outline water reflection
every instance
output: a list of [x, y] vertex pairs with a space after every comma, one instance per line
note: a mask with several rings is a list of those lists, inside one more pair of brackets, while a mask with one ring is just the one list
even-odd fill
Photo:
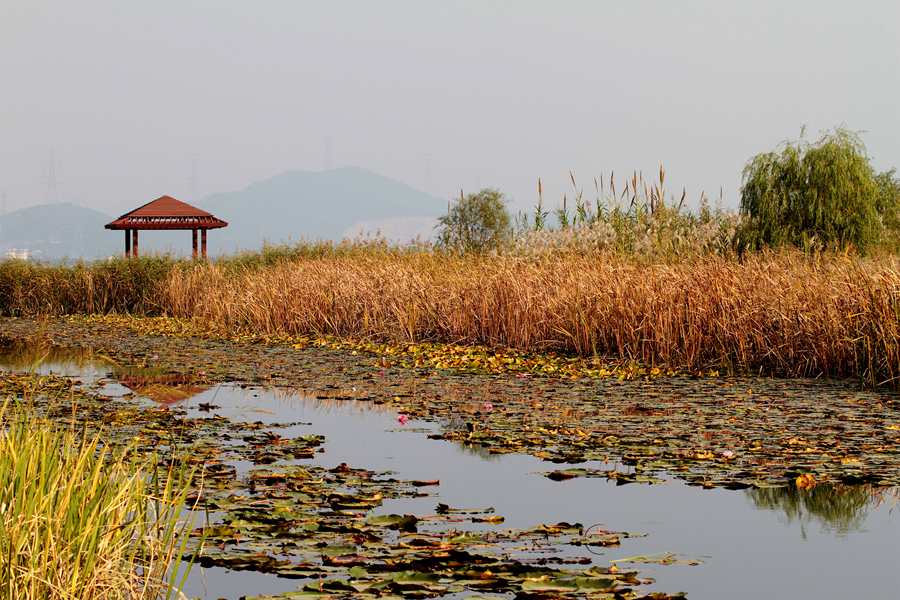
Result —
[[453, 442], [456, 447], [464, 454], [474, 456], [479, 458], [483, 461], [496, 461], [500, 459], [501, 454], [490, 452], [489, 448], [478, 444], [467, 444], [464, 442]]
[[[250, 420], [283, 423], [277, 431], [284, 439], [313, 434], [325, 437], [312, 462], [328, 470], [343, 463], [377, 472], [395, 471], [397, 479], [440, 480], [440, 486], [426, 488], [433, 496], [390, 500], [380, 509], [381, 513], [431, 515], [437, 502], [456, 507], [494, 507], [507, 519], [500, 527], [516, 528], [556, 522], [604, 523], [609, 529], [650, 534], [645, 538], [633, 538], [621, 549], [598, 558], [582, 547], [568, 549], [572, 556], [587, 556], [603, 567], [626, 556], [655, 555], [665, 550], [694, 555], [715, 556], [700, 567], [642, 565], [641, 573], [656, 579], [654, 591], [688, 590], [694, 600], [727, 597], [735, 599], [769, 597], [815, 598], [842, 597], [847, 588], [847, 573], [866, 573], [854, 582], [857, 597], [894, 598], [900, 582], [896, 567], [898, 522], [888, 517], [886, 509], [900, 497], [897, 490], [819, 484], [810, 491], [785, 488], [739, 492], [719, 489], [707, 490], [681, 485], [616, 485], [601, 478], [555, 481], [535, 474], [548, 466], [533, 456], [491, 453], [487, 447], [427, 438], [423, 429], [398, 424], [398, 410], [386, 396], [365, 389], [365, 380], [339, 386], [268, 390], [230, 385], [213, 386], [180, 405], [185, 412], [213, 410], [223, 415], [254, 413]], [[0, 346], [0, 365], [29, 372], [38, 361], [43, 369], [71, 368], [71, 375], [85, 380], [96, 376], [99, 392], [115, 398], [125, 387], [141, 397], [156, 384], [149, 375], [166, 375], [151, 369], [123, 369], [92, 351], [33, 345], [28, 349]], [[208, 571], [205, 590], [199, 568], [187, 596], [210, 598], [281, 593], [298, 585], [275, 575], [218, 569]], [[445, 427], [464, 431], [479, 427], [490, 401], [474, 402], [471, 394], [459, 393], [457, 410], [444, 423], [430, 427], [434, 433]], [[195, 380], [174, 381], [184, 392], [207, 385], [198, 374]], [[240, 473], [254, 467], [250, 460], [235, 460], [231, 463]], [[605, 470], [617, 467], [598, 462], [578, 466]], [[643, 405], [628, 405], [635, 414], [645, 413]], [[578, 408], [560, 417], [578, 419]], [[76, 362], [85, 365], [85, 373], [75, 373]]]
[[93, 366], [99, 363], [116, 364], [111, 358], [90, 348], [75, 348], [31, 343], [20, 341], [0, 342], [0, 363], [7, 368], [18, 371], [28, 372], [36, 370], [42, 367], [82, 369], [88, 366]]
[[[396, 407], [391, 403], [382, 400], [374, 401], [369, 393], [355, 388], [337, 389], [285, 388], [251, 388], [246, 388], [246, 400], [251, 403], [255, 397], [256, 402], [269, 408], [299, 409], [326, 412], [367, 412], [371, 411], [398, 414]], [[232, 391], [230, 395], [234, 396], [236, 392]]]
[[[479, 410], [482, 404], [468, 406], [462, 405], [457, 413], [453, 413], [450, 417], [439, 422], [439, 427], [442, 433], [446, 433], [452, 431], [474, 431], [477, 427], [477, 417], [480, 413]], [[495, 452], [491, 452], [490, 447], [480, 444], [470, 444], [463, 441], [453, 441], [453, 445], [458, 448], [460, 452], [468, 455], [475, 456], [485, 461], [497, 461], [501, 455]]]
[[99, 367], [112, 368], [108, 375], [136, 395], [167, 405], [178, 404], [209, 389], [211, 385], [202, 383], [202, 379], [189, 374], [169, 372], [165, 372], [161, 369], [120, 366], [110, 357], [89, 348], [69, 347], [15, 341], [0, 344], [0, 365], [6, 368], [19, 371], [32, 372], [47, 370], [56, 370], [68, 373], [83, 372]]
[[[91, 348], [58, 346], [18, 340], [0, 342], [0, 368], [23, 372], [62, 372], [75, 377], [90, 377], [91, 370], [102, 380], [111, 380], [121, 385], [135, 396], [168, 406], [178, 405], [210, 390], [217, 390], [220, 386], [204, 380], [203, 373], [184, 373], [152, 367], [122, 366], [110, 357]], [[259, 388], [245, 388], [244, 401], [230, 408], [245, 409], [254, 407], [254, 398], [259, 398], [261, 391], [267, 399], [275, 399], [280, 407], [295, 407], [300, 403], [309, 404], [326, 411], [337, 410], [395, 410], [381, 398], [376, 398], [367, 391], [348, 388], [329, 387], [324, 389], [293, 388], [281, 388], [274, 390], [263, 390]], [[201, 411], [214, 408], [211, 402], [201, 405]], [[234, 398], [242, 395], [232, 388], [229, 395]]]
[[111, 373], [117, 382], [131, 390], [134, 394], [164, 405], [175, 405], [183, 402], [212, 388], [212, 386], [199, 377], [190, 374], [165, 372], [159, 369], [116, 366]]
[[819, 523], [823, 530], [842, 538], [849, 533], [858, 531], [865, 532], [863, 525], [872, 509], [886, 502], [897, 503], [899, 488], [874, 488], [870, 484], [852, 485], [819, 483], [810, 489], [804, 489], [794, 486], [745, 490], [745, 494], [757, 509], [780, 512], [779, 521], [789, 525], [796, 522], [800, 528], [802, 538], [807, 539], [806, 527], [812, 523]]

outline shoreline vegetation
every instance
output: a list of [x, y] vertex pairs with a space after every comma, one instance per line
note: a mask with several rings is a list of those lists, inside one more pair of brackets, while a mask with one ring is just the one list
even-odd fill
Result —
[[462, 255], [414, 245], [396, 247], [379, 240], [332, 245], [320, 242], [268, 248], [212, 262], [181, 260], [164, 255], [60, 266], [18, 261], [0, 262], [0, 316], [120, 314], [143, 317], [164, 316], [191, 322], [195, 328], [212, 334], [333, 337], [393, 344], [435, 343], [561, 353], [601, 362], [630, 363], [691, 372], [709, 370], [780, 377], [855, 378], [869, 386], [896, 386], [900, 378], [900, 276], [896, 255], [863, 256], [837, 252], [806, 253], [795, 249], [768, 250], [739, 256], [716, 252], [656, 261], [609, 252], [548, 252], [536, 258], [508, 254]]
[[[122, 315], [176, 318], [207, 334], [282, 337], [326, 337], [395, 345], [429, 343], [567, 355], [592, 360], [596, 366], [614, 364], [684, 372], [714, 371], [780, 377], [854, 378], [864, 385], [900, 387], [900, 184], [892, 171], [874, 177], [860, 141], [853, 133], [839, 128], [816, 143], [783, 144], [782, 153], [761, 155], [744, 170], [748, 185], [740, 214], [711, 205], [704, 194], [697, 211], [683, 209], [686, 193], [667, 202], [664, 169], [653, 183], [636, 172], [617, 194], [614, 178], [595, 180], [596, 202], [586, 200], [572, 173], [573, 203], [545, 211], [541, 195], [533, 213], [516, 215], [514, 229], [498, 189], [461, 196], [442, 219], [436, 245], [418, 240], [400, 246], [378, 235], [333, 242], [304, 240], [218, 258], [210, 261], [156, 255], [56, 265], [14, 260], [0, 261], [0, 317], [55, 315]], [[844, 213], [864, 204], [873, 216], [860, 225]], [[772, 226], [786, 235], [772, 237]]]

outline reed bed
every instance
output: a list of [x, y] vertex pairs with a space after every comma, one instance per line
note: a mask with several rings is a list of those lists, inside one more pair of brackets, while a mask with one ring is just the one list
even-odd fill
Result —
[[[131, 275], [134, 265], [69, 268], [30, 266], [31, 274], [18, 281], [5, 262], [0, 267], [3, 315], [126, 312], [138, 315], [165, 315], [189, 320], [212, 332], [228, 334], [248, 333], [273, 336], [324, 335], [402, 343], [428, 341], [571, 353], [604, 361], [633, 362], [692, 371], [712, 369], [787, 377], [808, 376], [857, 377], [872, 385], [900, 383], [900, 273], [896, 256], [860, 257], [852, 254], [810, 253], [787, 249], [736, 256], [720, 251], [647, 259], [610, 251], [557, 251], [522, 256], [512, 252], [483, 256], [456, 255], [420, 248], [383, 247], [298, 254], [286, 251], [265, 260], [175, 261], [148, 262], [153, 274]], [[130, 278], [121, 283], [114, 279], [123, 273]], [[25, 291], [3, 292], [17, 286]]]
[[8, 402], [0, 408], [0, 588], [0, 597], [21, 600], [98, 600], [184, 598], [175, 586], [180, 558], [185, 549], [189, 524], [179, 516], [189, 488], [190, 472], [175, 466], [160, 473], [153, 456], [143, 460], [126, 458], [121, 454], [111, 457], [96, 436], [57, 427], [21, 407], [11, 416]]
[[56, 314], [114, 313], [152, 314], [160, 308], [155, 297], [156, 285], [173, 269], [188, 268], [191, 263], [170, 258], [145, 256], [132, 258], [121, 257], [108, 261], [100, 261], [90, 264], [81, 261], [69, 266], [17, 260], [3, 260], [0, 264], [0, 316], [16, 316]]
[[429, 253], [396, 260], [331, 260], [301, 261], [247, 274], [230, 273], [213, 264], [186, 271], [173, 271], [162, 287], [167, 314], [228, 331], [245, 330], [274, 335], [321, 334], [399, 342], [433, 341], [564, 352], [694, 370], [714, 368], [786, 376], [857, 376], [875, 384], [890, 383], [900, 374], [900, 275], [896, 259], [866, 260], [841, 255], [810, 258], [796, 251], [750, 255], [740, 261], [721, 256], [671, 264], [636, 264], [611, 256], [569, 257], [535, 261], [507, 257], [465, 258]]

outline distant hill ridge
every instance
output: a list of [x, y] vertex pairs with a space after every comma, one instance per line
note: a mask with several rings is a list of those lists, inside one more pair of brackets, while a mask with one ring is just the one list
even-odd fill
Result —
[[224, 240], [243, 248], [256, 248], [266, 239], [273, 243], [306, 237], [340, 241], [347, 230], [364, 221], [375, 221], [403, 217], [436, 217], [446, 212], [446, 201], [429, 195], [397, 181], [360, 167], [347, 166], [325, 171], [288, 171], [270, 179], [252, 184], [242, 191], [219, 193], [208, 196], [199, 207], [230, 223], [229, 227], [216, 233]]
[[[355, 237], [361, 229], [375, 233], [376, 228], [394, 239], [429, 237], [437, 217], [446, 211], [446, 200], [434, 197], [397, 181], [359, 167], [348, 166], [319, 172], [288, 171], [265, 181], [253, 183], [244, 190], [212, 194], [195, 205], [230, 223], [228, 227], [209, 232], [209, 255], [259, 248], [265, 239], [274, 244], [289, 240], [298, 241], [302, 238], [340, 240], [344, 237]], [[83, 256], [93, 258], [121, 253], [124, 248], [124, 233], [104, 230], [104, 225], [118, 217], [66, 203], [51, 205], [38, 205], [9, 213], [0, 222], [0, 251], [11, 247], [42, 251], [36, 256], [49, 259]], [[140, 234], [140, 251], [172, 251], [179, 254], [190, 253], [191, 237], [188, 231], [147, 231]], [[121, 211], [126, 212], [168, 193], [161, 189], [159, 195]]]
[[0, 258], [10, 249], [29, 250], [29, 254], [39, 259], [55, 259], [82, 256], [90, 259], [114, 254], [116, 245], [124, 248], [124, 235], [111, 235], [103, 229], [104, 225], [112, 220], [110, 216], [95, 210], [68, 203], [37, 205], [12, 212], [0, 218]]

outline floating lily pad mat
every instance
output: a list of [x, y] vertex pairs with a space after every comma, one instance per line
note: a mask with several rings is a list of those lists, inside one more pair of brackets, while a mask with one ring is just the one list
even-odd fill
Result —
[[[382, 504], [365, 513], [364, 526], [386, 528], [388, 544], [442, 529], [483, 532], [516, 531], [518, 536], [540, 525], [579, 524], [591, 535], [647, 532], [647, 537], [623, 537], [618, 548], [575, 545], [563, 536], [554, 536], [552, 559], [590, 558], [593, 566], [610, 566], [659, 580], [641, 591], [690, 592], [690, 598], [717, 597], [727, 588], [729, 597], [769, 597], [774, 584], [781, 595], [831, 597], [843, 587], [836, 574], [849, 569], [868, 573], [858, 593], [879, 598], [900, 585], [895, 563], [898, 533], [884, 506], [870, 514], [871, 500], [890, 490], [896, 454], [894, 398], [827, 383], [709, 378], [660, 378], [649, 381], [570, 379], [503, 374], [498, 376], [457, 375], [453, 370], [400, 369], [379, 365], [373, 357], [318, 349], [254, 348], [242, 371], [221, 368], [238, 360], [191, 362], [186, 353], [174, 362], [163, 343], [130, 355], [162, 372], [190, 373], [199, 383], [238, 379], [234, 387], [208, 389], [167, 411], [124, 408], [130, 395], [122, 386], [97, 403], [122, 405], [114, 419], [98, 406], [86, 414], [147, 443], [166, 442], [179, 430], [166, 419], [204, 420], [193, 439], [210, 454], [209, 476], [221, 482], [220, 500], [229, 500], [258, 531], [278, 526], [241, 507], [244, 492], [265, 494], [289, 485], [266, 473], [291, 465], [301, 467], [321, 485], [344, 485], [320, 507], [335, 513], [358, 510], [379, 491], [340, 478], [365, 470], [373, 480], [397, 479], [381, 486]], [[285, 579], [263, 576], [264, 586], [253, 572], [214, 567], [205, 570], [209, 598], [285, 590]], [[371, 569], [364, 578], [351, 577], [347, 563], [332, 577], [388, 595], [407, 585], [407, 595], [429, 595], [440, 582], [389, 582]], [[255, 390], [252, 385], [267, 382], [253, 362], [263, 355], [280, 365], [279, 393]], [[46, 392], [88, 396], [117, 387], [68, 386], [63, 378], [49, 378]], [[503, 594], [587, 594], [571, 583]], [[291, 581], [290, 589], [315, 584], [308, 594], [346, 595], [346, 588], [318, 589], [318, 575]], [[831, 452], [847, 452], [829, 467], [816, 470], [796, 463]], [[453, 512], [429, 521], [443, 502], [450, 508], [483, 511], [455, 517]], [[721, 466], [761, 466], [755, 471], [714, 477]], [[572, 581], [592, 566], [563, 562], [552, 567], [571, 572]], [[254, 550], [245, 532], [222, 522], [243, 536], [223, 548]], [[399, 528], [404, 515], [417, 515], [416, 533]], [[675, 565], [647, 562], [665, 552], [675, 553]], [[590, 429], [592, 420], [620, 430], [622, 436]], [[128, 353], [106, 352], [120, 367], [128, 362]], [[643, 485], [680, 478], [697, 485]], [[230, 447], [221, 468], [212, 466], [223, 445]], [[368, 522], [370, 516], [399, 515], [397, 522]], [[664, 442], [667, 426], [687, 434]], [[217, 426], [244, 431], [225, 440]], [[750, 484], [742, 493], [726, 490], [737, 482]], [[457, 540], [478, 547], [477, 535]], [[339, 550], [335, 562], [354, 561]], [[693, 556], [713, 556], [694, 567]], [[741, 447], [742, 431], [754, 435]], [[836, 441], [819, 455], [822, 441]], [[842, 570], [824, 568], [838, 559]], [[677, 457], [664, 454], [673, 448], [683, 450]], [[504, 438], [524, 440], [521, 445], [505, 443]], [[525, 560], [545, 558], [535, 550]], [[266, 498], [273, 513], [278, 499]], [[485, 588], [485, 597], [502, 592]], [[251, 577], [256, 588], [242, 587]], [[871, 450], [854, 456], [855, 447]], [[350, 472], [335, 471], [343, 462]], [[238, 356], [244, 345], [230, 348]], [[745, 413], [746, 420], [727, 421]]]
[[[241, 406], [232, 420], [218, 415], [214, 397], [191, 408], [161, 404], [143, 405], [132, 397], [106, 395], [105, 379], [88, 383], [53, 375], [3, 373], [2, 384], [8, 394], [27, 399], [39, 413], [64, 425], [99, 430], [105, 445], [135, 454], [159, 449], [165, 462], [179, 460], [180, 448], [190, 447], [203, 480], [188, 499], [206, 511], [206, 523], [195, 531], [195, 543], [204, 546], [198, 564], [208, 568], [257, 571], [300, 582], [302, 590], [317, 596], [373, 596], [428, 597], [474, 591], [521, 596], [582, 597], [586, 595], [628, 598], [648, 597], [637, 588], [651, 584], [632, 569], [592, 564], [597, 549], [617, 547], [627, 538], [644, 536], [570, 522], [543, 523], [525, 528], [498, 527], [506, 520], [492, 507], [454, 507], [434, 500], [429, 514], [380, 512], [392, 498], [436, 498], [440, 480], [396, 479], [394, 473], [355, 468], [343, 462], [331, 468], [322, 467], [324, 436], [312, 433], [288, 435], [313, 423], [266, 423], [241, 420], [246, 413], [271, 413], [252, 406]], [[589, 550], [590, 557], [564, 551], [569, 547]], [[113, 372], [109, 379], [121, 383], [123, 377]], [[669, 594], [653, 593], [654, 598], [670, 598]], [[154, 377], [148, 373], [141, 385]]]
[[258, 344], [186, 337], [140, 336], [136, 326], [159, 327], [156, 320], [124, 321], [56, 319], [2, 319], [0, 339], [22, 338], [42, 331], [43, 339], [62, 345], [80, 344], [121, 365], [136, 365], [191, 375], [208, 382], [227, 381], [310, 391], [323, 398], [392, 403], [412, 420], [450, 424], [442, 437], [484, 447], [494, 453], [528, 453], [552, 462], [569, 463], [610, 458], [632, 466], [644, 476], [666, 471], [695, 485], [737, 489], [753, 486], [786, 485], [807, 474], [817, 482], [866, 483], [888, 487], [900, 485], [900, 398], [897, 394], [859, 392], [854, 383], [752, 378], [649, 376], [635, 379], [540, 376], [497, 360], [498, 375], [472, 375], [466, 349], [448, 348], [458, 358], [437, 364], [460, 364], [454, 368], [398, 367], [419, 362], [402, 357], [424, 352], [420, 346], [374, 347], [401, 358], [301, 344]]
[[[462, 443], [427, 439], [428, 432], [412, 426], [398, 426], [396, 410], [348, 401], [319, 401], [250, 389], [220, 388], [195, 397], [185, 412], [189, 420], [217, 413], [230, 414], [234, 422], [297, 420], [308, 425], [266, 429], [284, 437], [300, 437], [314, 430], [325, 438], [314, 459], [289, 461], [334, 481], [355, 473], [338, 468], [344, 462], [375, 471], [393, 469], [400, 498], [386, 500], [374, 510], [373, 526], [420, 544], [429, 539], [390, 528], [408, 514], [439, 517], [438, 504], [449, 504], [444, 518], [459, 531], [497, 531], [529, 528], [536, 523], [581, 522], [598, 542], [617, 532], [647, 532], [647, 537], [624, 538], [618, 546], [549, 545], [545, 539], [522, 553], [525, 561], [590, 559], [595, 566], [610, 566], [609, 561], [644, 556], [644, 561], [617, 563], [623, 571], [634, 571], [658, 581], [645, 590], [688, 591], [691, 598], [720, 598], [719, 590], [735, 588], [733, 598], [761, 596], [774, 579], [786, 594], [798, 597], [811, 590], [824, 596], [840, 587], [836, 571], [826, 567], [837, 555], [846, 569], [865, 570], [870, 575], [856, 587], [877, 597], [897, 583], [893, 554], [900, 531], [883, 506], [870, 515], [872, 486], [853, 486], [856, 496], [840, 493], [830, 499], [825, 485], [806, 491], [792, 487], [757, 489], [739, 492], [674, 485], [620, 485], [585, 476], [558, 481], [539, 475], [547, 463], [530, 456], [493, 454]], [[252, 571], [215, 567], [194, 571], [188, 592], [190, 596], [212, 598], [278, 593], [309, 584]], [[255, 473], [252, 461], [235, 461], [248, 478], [263, 482], [253, 492], [263, 498], [268, 489], [279, 485], [278, 478], [265, 477], [272, 464]], [[419, 533], [448, 527], [431, 518], [416, 523]], [[666, 550], [678, 553], [675, 564], [650, 563]], [[745, 564], [750, 559], [768, 569], [763, 582]], [[613, 464], [587, 463], [582, 466], [553, 465], [570, 469], [612, 469]], [[253, 446], [270, 437], [260, 429], [247, 433]], [[438, 479], [441, 485], [411, 486], [398, 481]], [[240, 504], [246, 488], [220, 492]], [[440, 494], [415, 499], [402, 491], [415, 488], [418, 493]], [[65, 387], [65, 379], [47, 381], [48, 388]], [[224, 482], [234, 479], [226, 472], [210, 471]], [[693, 567], [694, 555], [713, 556]], [[555, 567], [591, 567], [556, 562]], [[337, 555], [334, 560], [352, 560], [351, 555]], [[485, 522], [502, 515], [503, 523]], [[199, 405], [219, 406], [210, 412]], [[225, 548], [238, 549], [243, 546], [226, 544]], [[174, 411], [156, 411], [167, 417]], [[341, 498], [332, 498], [339, 509]]]

